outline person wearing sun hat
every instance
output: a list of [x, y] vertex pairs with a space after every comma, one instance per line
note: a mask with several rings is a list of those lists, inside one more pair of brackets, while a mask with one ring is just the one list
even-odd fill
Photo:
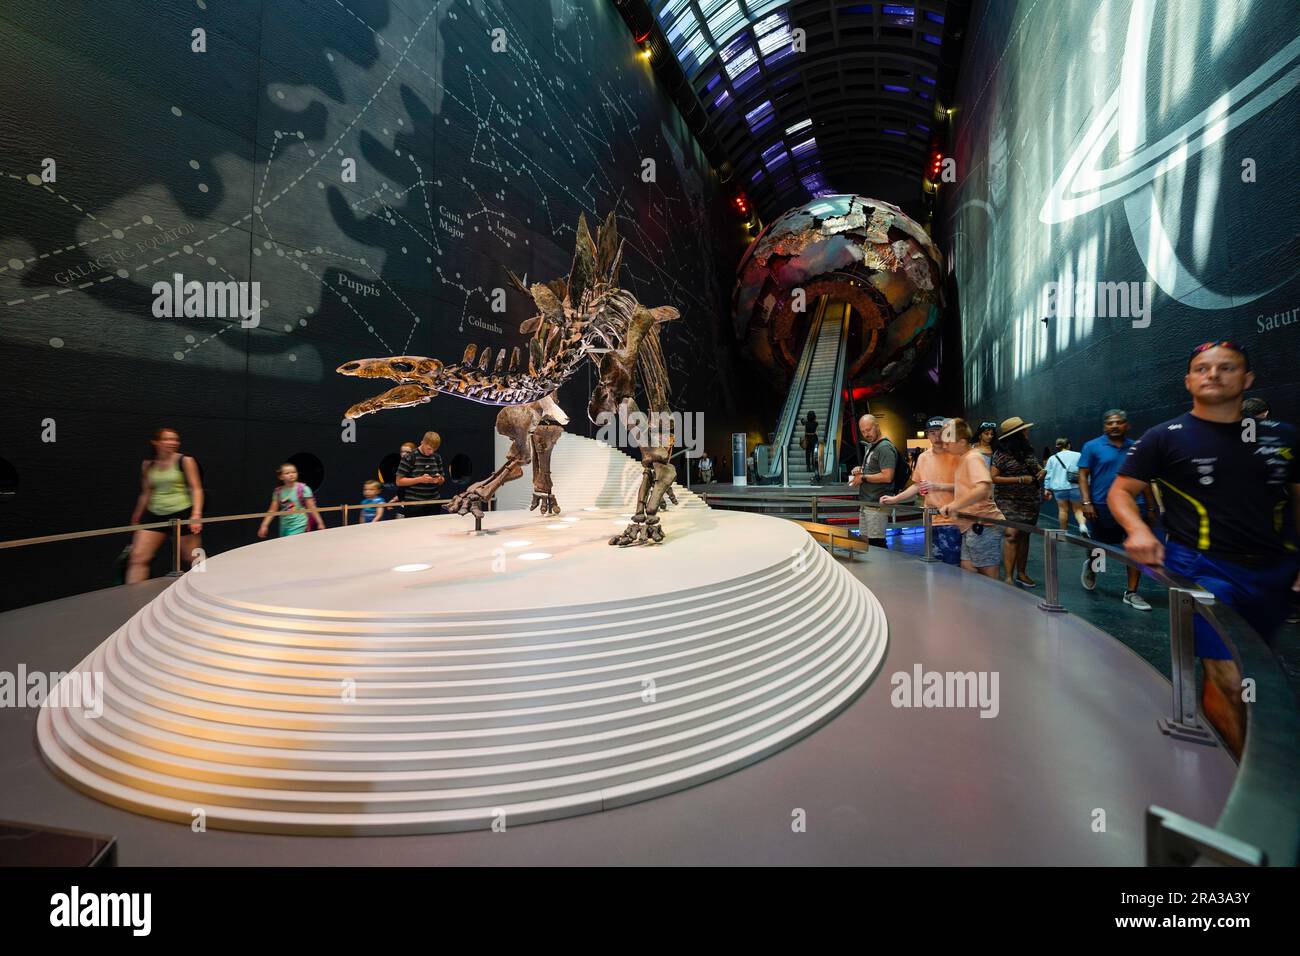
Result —
[[[1033, 423], [1014, 415], [1001, 423], [991, 466], [995, 503], [1009, 521], [1035, 526], [1038, 521], [1041, 499], [1041, 481], [1045, 472], [1027, 437]], [[1026, 587], [1037, 585], [1026, 573], [1030, 534], [1016, 529], [1006, 528], [1003, 543], [1003, 565], [1006, 583]]]

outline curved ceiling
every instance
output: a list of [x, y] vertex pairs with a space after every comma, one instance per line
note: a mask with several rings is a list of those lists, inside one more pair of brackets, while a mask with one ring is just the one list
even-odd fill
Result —
[[949, 0], [917, 0], [904, 4], [861, 3], [842, 0], [648, 0], [658, 30], [648, 39], [655, 56], [667, 45], [707, 119], [708, 138], [717, 143], [730, 166], [737, 187], [747, 193], [765, 220], [816, 196], [842, 192], [872, 192], [873, 181], [887, 175], [915, 187], [914, 200], [919, 199], [932, 139], [940, 77], [940, 53], [947, 25]]

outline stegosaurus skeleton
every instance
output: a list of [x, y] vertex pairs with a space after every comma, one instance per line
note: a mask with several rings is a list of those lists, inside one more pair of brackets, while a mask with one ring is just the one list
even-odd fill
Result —
[[[615, 414], [622, 420], [639, 411], [634, 398], [638, 376], [643, 386], [652, 422], [668, 421], [668, 377], [659, 338], [659, 324], [679, 318], [678, 310], [669, 306], [646, 308], [617, 284], [623, 250], [612, 211], [592, 238], [584, 214], [579, 216], [574, 257], [568, 277], [526, 287], [512, 272], [508, 274], [514, 286], [531, 297], [539, 312], [521, 324], [520, 331], [528, 335], [526, 369], [521, 368], [521, 348], [499, 351], [468, 345], [460, 362], [448, 366], [435, 359], [414, 356], [362, 359], [346, 363], [336, 370], [344, 375], [395, 380], [399, 385], [349, 408], [345, 416], [352, 419], [383, 409], [406, 407], [429, 402], [440, 393], [503, 407], [496, 420], [496, 430], [512, 442], [505, 465], [452, 499], [450, 511], [481, 517], [499, 487], [523, 475], [523, 465], [533, 464], [533, 493], [529, 511], [540, 508], [541, 515], [557, 514], [560, 509], [552, 487], [549, 457], [569, 418], [555, 401], [555, 393], [588, 358], [598, 369], [599, 381], [590, 398], [588, 415], [593, 424]], [[676, 503], [671, 487], [677, 471], [670, 462], [675, 437], [670, 428], [649, 430], [641, 448], [643, 470], [636, 512], [627, 528], [608, 542], [620, 546], [663, 541], [658, 514], [664, 494]]]

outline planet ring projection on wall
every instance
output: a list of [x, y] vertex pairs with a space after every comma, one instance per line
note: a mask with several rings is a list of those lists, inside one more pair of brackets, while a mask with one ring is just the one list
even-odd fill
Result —
[[760, 233], [741, 259], [733, 302], [734, 333], [745, 342], [748, 356], [778, 389], [786, 386], [799, 358], [799, 349], [820, 295], [847, 302], [852, 308], [845, 382], [867, 389], [867, 395], [885, 393], [907, 377], [935, 339], [943, 303], [943, 257], [923, 228], [892, 204], [856, 195], [844, 194], [817, 198], [778, 217]]
[[[1154, 8], [1151, 0], [1135, 0], [1131, 11], [1119, 85], [1075, 149], [1049, 193], [1038, 218], [1045, 224], [1063, 223], [1122, 198], [1137, 250], [1153, 280], [1169, 295], [1186, 305], [1203, 309], [1228, 309], [1260, 298], [1294, 278], [1295, 272], [1265, 289], [1248, 294], [1222, 294], [1209, 289], [1179, 259], [1162, 222], [1152, 186], [1159, 177], [1180, 166], [1293, 91], [1300, 82], [1300, 36], [1293, 40], [1202, 112], [1156, 142], [1148, 145], [1145, 112], [1148, 51]], [[1120, 159], [1113, 167], [1099, 168], [1104, 154], [1117, 138]]]

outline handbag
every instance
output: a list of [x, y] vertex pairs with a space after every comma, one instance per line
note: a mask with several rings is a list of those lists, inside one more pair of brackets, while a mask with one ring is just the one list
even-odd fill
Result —
[[1066, 471], [1066, 479], [1069, 484], [1074, 485], [1079, 485], [1079, 471], [1077, 467], [1072, 467], [1066, 466], [1060, 458], [1058, 454], [1053, 456], [1062, 466]]

